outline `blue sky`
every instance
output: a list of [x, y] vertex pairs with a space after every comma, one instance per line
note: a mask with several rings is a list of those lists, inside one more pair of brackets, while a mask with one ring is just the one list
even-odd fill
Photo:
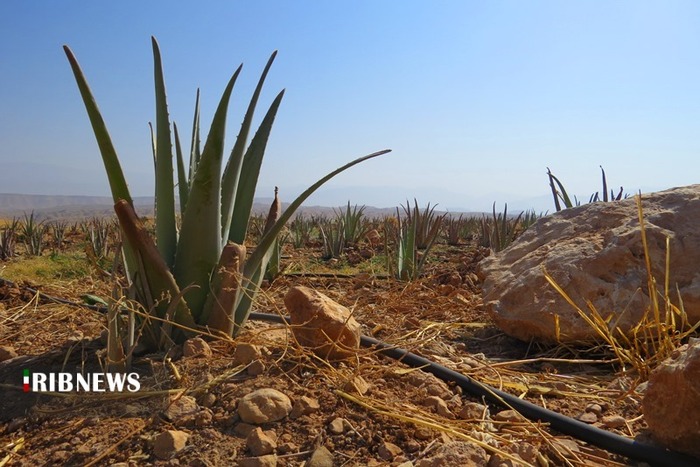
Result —
[[97, 147], [61, 45], [70, 45], [83, 68], [108, 125], [134, 195], [152, 195], [153, 175], [147, 122], [154, 120], [151, 35], [156, 35], [162, 51], [171, 117], [184, 129], [190, 128], [196, 87], [202, 88], [202, 120], [206, 128], [225, 84], [239, 63], [245, 63], [229, 113], [229, 151], [253, 88], [271, 51], [279, 50], [258, 110], [258, 119], [280, 89], [287, 89], [262, 169], [259, 194], [268, 197], [276, 184], [287, 201], [327, 172], [356, 157], [388, 147], [394, 152], [359, 166], [333, 180], [311, 203], [331, 205], [347, 202], [390, 207], [417, 196], [419, 203], [438, 203], [441, 208], [487, 210], [494, 201], [517, 208], [551, 209], [545, 167], [550, 167], [573, 193], [585, 198], [600, 187], [599, 165], [604, 165], [611, 186], [624, 186], [628, 192], [657, 190], [700, 182], [700, 3], [693, 1], [332, 1], [89, 1], [5, 0], [0, 5], [0, 192], [102, 195], [109, 193]]

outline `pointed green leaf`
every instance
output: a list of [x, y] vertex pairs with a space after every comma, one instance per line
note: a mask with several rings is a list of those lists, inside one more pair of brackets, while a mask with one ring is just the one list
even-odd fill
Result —
[[[95, 136], [97, 141], [100, 152], [108, 179], [114, 203], [121, 199], [126, 200], [129, 204], [133, 203], [118, 157], [105, 123], [83, 73], [73, 53], [67, 45], [63, 47], [73, 72]], [[137, 269], [135, 254], [129, 246], [125, 244], [124, 251], [124, 258], [128, 276], [130, 280]]]
[[177, 238], [175, 222], [173, 166], [172, 145], [165, 87], [160, 51], [156, 39], [152, 36], [152, 42], [154, 61], [154, 70], [156, 105], [156, 172], [155, 176], [156, 204], [155, 222], [157, 246], [167, 265], [171, 268], [174, 262]]
[[124, 175], [105, 123], [81, 69], [74, 55], [68, 46], [63, 47], [69, 61], [90, 120], [100, 151], [108, 178], [114, 202], [120, 199], [124, 199], [133, 204]]
[[[262, 273], [262, 265], [265, 260], [265, 256], [269, 255], [273, 244], [275, 240], [286, 224], [305, 200], [315, 192], [318, 188], [338, 174], [362, 162], [385, 154], [391, 151], [389, 149], [380, 151], [358, 158], [331, 172], [319, 180], [298, 196], [282, 214], [279, 219], [262, 238], [252, 255], [247, 259], [243, 272], [243, 283], [242, 289], [247, 294], [254, 293], [258, 290], [259, 284], [259, 279], [258, 275]], [[241, 326], [247, 319], [251, 310], [250, 304], [246, 307], [237, 306], [235, 320], [236, 325]]]
[[157, 169], [156, 148], [157, 142], [156, 144], [155, 132], [153, 127], [152, 122], [148, 122], [149, 129], [151, 141], [152, 157], [153, 158], [154, 174]]
[[[229, 236], [229, 232], [234, 211], [234, 203], [238, 201], [237, 194], [241, 176], [245, 151], [246, 146], [255, 110], [264, 82], [278, 51], [274, 51], [268, 61], [259, 80], [248, 107], [240, 130], [225, 169], [222, 182], [222, 239], [225, 241]], [[266, 137], [262, 145], [263, 149], [263, 154], [267, 139]], [[262, 160], [262, 153], [260, 157]]]
[[192, 133], [190, 151], [190, 164], [188, 182], [191, 184], [197, 169], [201, 157], [200, 140], [200, 123], [199, 125], [200, 117], [199, 105], [200, 99], [200, 91], [198, 87], [196, 95], [195, 108], [192, 129]]
[[115, 211], [123, 228], [126, 240], [141, 259], [142, 267], [141, 271], [148, 286], [152, 299], [157, 301], [155, 310], [159, 318], [165, 318], [166, 312], [172, 305], [175, 311], [173, 318], [176, 323], [192, 328], [196, 325], [190, 312], [171, 273], [146, 230], [130, 205], [124, 201], [120, 201], [115, 204]]
[[229, 234], [229, 241], [236, 243], [243, 243], [245, 238], [251, 213], [260, 170], [266, 147], [277, 112], [285, 91], [283, 90], [277, 96], [271, 105], [246, 152], [241, 169], [241, 174], [235, 197], [234, 209]]
[[223, 158], [226, 117], [230, 97], [241, 67], [239, 67], [230, 80], [222, 96], [214, 116], [198, 167], [192, 181], [186, 209], [183, 216], [174, 269], [176, 279], [181, 289], [194, 285], [198, 286], [186, 294], [186, 300], [196, 319], [202, 311], [206, 297], [209, 292], [209, 277], [218, 260], [222, 250], [221, 233], [220, 195], [221, 167]]
[[608, 193], [607, 182], [605, 172], [602, 166], [600, 166], [601, 171], [602, 175], [603, 195], [603, 201], [607, 202], [609, 200], [608, 197]]
[[183, 214], [185, 210], [189, 193], [189, 183], [185, 171], [184, 162], [177, 125], [173, 123], [176, 150], [178, 182], [179, 197], [180, 205], [180, 213]]

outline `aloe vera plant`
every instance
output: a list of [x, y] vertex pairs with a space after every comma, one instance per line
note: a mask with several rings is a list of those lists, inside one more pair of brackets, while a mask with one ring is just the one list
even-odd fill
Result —
[[[563, 209], [561, 204], [563, 201], [564, 208], [568, 209], [581, 204], [579, 200], [574, 196], [574, 200], [572, 201], [561, 181], [547, 167], [547, 174], [555, 205], [555, 208], [557, 212]], [[602, 199], [599, 192], [591, 194], [588, 203], [602, 201], [606, 202], [611, 201], [618, 201], [623, 198], [627, 198], [622, 186], [617, 194], [611, 189], [608, 196], [608, 185], [606, 175], [602, 166], [600, 166], [602, 177]]]
[[[489, 247], [497, 252], [502, 250], [509, 246], [515, 239], [525, 228], [521, 222], [522, 217], [525, 212], [521, 212], [517, 217], [508, 217], [507, 204], [505, 204], [503, 213], [496, 213], [496, 203], [494, 202], [492, 208], [492, 217], [490, 220], [485, 214], [482, 218], [482, 229], [479, 244], [482, 246]], [[531, 222], [533, 214], [528, 211], [528, 222]]]
[[[147, 313], [142, 325], [146, 345], [163, 348], [180, 341], [193, 333], [205, 330], [230, 336], [236, 336], [247, 319], [278, 235], [300, 205], [318, 188], [337, 174], [361, 162], [389, 152], [384, 150], [361, 157], [329, 173], [307, 189], [283, 212], [276, 196], [269, 214], [264, 234], [253, 252], [247, 258], [244, 244], [261, 164], [276, 114], [284, 94], [284, 89], [274, 99], [252, 139], [248, 141], [255, 109], [267, 74], [276, 56], [276, 51], [268, 61], [247, 108], [239, 134], [224, 167], [224, 137], [229, 100], [242, 66], [237, 69], [226, 86], [215, 113], [204, 146], [200, 149], [199, 99], [196, 104], [190, 148], [189, 171], [185, 170], [183, 151], [176, 128], [169, 120], [161, 55], [157, 41], [152, 37], [156, 102], [156, 122], [152, 140], [156, 175], [156, 217], [155, 240], [148, 232], [134, 211], [132, 200], [116, 151], [86, 79], [70, 47], [64, 47], [90, 120], [108, 177], [118, 219], [124, 235], [124, 257], [135, 296]], [[174, 172], [176, 168], [182, 217], [179, 235], [176, 226]], [[173, 165], [173, 139], [177, 163]]]
[[349, 200], [344, 210], [334, 210], [334, 213], [338, 222], [342, 222], [344, 233], [344, 239], [347, 244], [352, 245], [357, 245], [369, 230], [367, 220], [364, 215], [365, 206], [354, 205], [352, 208]]
[[[422, 273], [429, 253], [439, 236], [441, 226], [445, 215], [435, 217], [434, 212], [435, 206], [431, 208], [429, 202], [424, 211], [420, 211], [417, 201], [414, 199], [414, 208], [407, 202], [406, 206], [402, 205], [405, 215], [405, 219], [402, 218], [397, 207], [395, 226], [393, 221], [385, 223], [385, 229], [395, 231], [395, 259], [392, 260], [391, 254], [387, 254], [387, 268], [397, 279], [408, 281], [417, 279]], [[385, 239], [385, 249], [390, 247]], [[421, 256], [418, 250], [423, 250]]]

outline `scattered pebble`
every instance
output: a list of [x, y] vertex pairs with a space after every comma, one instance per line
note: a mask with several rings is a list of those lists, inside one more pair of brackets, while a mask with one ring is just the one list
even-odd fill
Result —
[[306, 462], [306, 467], [333, 467], [333, 457], [331, 452], [325, 447], [321, 446], [315, 450], [312, 454], [310, 459]]
[[344, 433], [346, 429], [348, 423], [345, 419], [341, 418], [336, 418], [330, 422], [329, 427], [329, 431], [334, 434], [338, 435]]
[[156, 457], [162, 460], [168, 459], [184, 448], [190, 435], [182, 431], [174, 430], [168, 430], [161, 433], [154, 439], [153, 449]]
[[483, 448], [466, 442], [451, 442], [441, 446], [437, 449], [427, 458], [419, 460], [416, 464], [417, 467], [465, 466], [483, 466], [487, 465], [489, 456]]
[[209, 392], [207, 392], [201, 397], [200, 404], [204, 407], [210, 408], [214, 406], [217, 400], [217, 396]]
[[256, 360], [252, 362], [251, 362], [248, 367], [246, 371], [251, 376], [257, 376], [261, 374], [265, 371], [265, 366], [262, 360]]
[[609, 415], [602, 418], [601, 421], [604, 426], [608, 428], [620, 428], [626, 426], [626, 419], [619, 415]]
[[474, 402], [466, 402], [459, 411], [457, 415], [459, 419], [466, 420], [479, 420], [489, 417], [489, 409], [485, 405]]
[[184, 357], [198, 357], [211, 358], [213, 355], [211, 348], [207, 342], [200, 337], [195, 337], [188, 340], [184, 342], [182, 350]]
[[598, 421], [598, 417], [595, 413], [591, 412], [585, 412], [579, 416], [578, 420], [582, 422], [592, 424], [597, 422]]
[[303, 415], [308, 415], [314, 413], [320, 409], [320, 405], [317, 399], [310, 397], [306, 396], [302, 396], [295, 401], [294, 405], [290, 414], [290, 418], [295, 419]]
[[247, 365], [253, 361], [261, 359], [262, 355], [260, 347], [256, 345], [248, 343], [239, 343], [236, 347], [234, 352], [233, 359], [233, 365]]
[[438, 415], [449, 418], [454, 418], [454, 414], [450, 411], [445, 401], [437, 396], [430, 396], [423, 400], [424, 405], [434, 410]]
[[394, 444], [389, 442], [385, 442], [379, 445], [378, 452], [378, 456], [382, 459], [386, 461], [392, 461], [396, 457], [402, 454], [401, 448]]
[[507, 409], [509, 410], [504, 410], [497, 413], [493, 416], [494, 421], [507, 422], [522, 422], [526, 420], [521, 414], [516, 411], [512, 409]]
[[263, 431], [260, 427], [257, 427], [248, 434], [246, 441], [246, 445], [251, 454], [257, 457], [273, 453], [277, 446], [276, 440], [272, 433]]
[[256, 428], [256, 426], [248, 423], [242, 422], [235, 424], [234, 430], [233, 430], [236, 435], [242, 437], [247, 437], [250, 433], [250, 432]]
[[354, 377], [350, 380], [346, 382], [343, 388], [346, 392], [359, 394], [360, 395], [364, 395], [369, 391], [370, 387], [369, 383], [365, 379], [358, 375]]
[[181, 396], [172, 396], [169, 400], [168, 404], [163, 414], [172, 422], [176, 424], [183, 424], [193, 419], [194, 417], [201, 409], [194, 398], [190, 396]]
[[264, 456], [245, 458], [238, 460], [238, 465], [241, 467], [277, 467], [277, 456], [274, 454], [264, 455]]
[[277, 390], [270, 388], [263, 389], [259, 389], [248, 394], [241, 399], [238, 406], [238, 413], [242, 421], [247, 423], [260, 424], [281, 420], [291, 413], [292, 407], [291, 402], [288, 396]]
[[299, 448], [295, 443], [287, 441], [279, 445], [278, 446], [277, 450], [279, 454], [283, 455], [298, 452]]

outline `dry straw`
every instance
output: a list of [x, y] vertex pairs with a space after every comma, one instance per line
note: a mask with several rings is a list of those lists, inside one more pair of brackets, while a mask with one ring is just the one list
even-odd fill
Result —
[[651, 260], [642, 207], [642, 198], [640, 194], [635, 197], [636, 201], [647, 274], [647, 286], [649, 293], [650, 304], [639, 323], [627, 332], [621, 329], [611, 322], [611, 317], [603, 317], [590, 300], [586, 300], [587, 312], [577, 305], [567, 293], [556, 282], [548, 272], [544, 270], [545, 278], [595, 332], [613, 353], [624, 373], [630, 367], [640, 382], [645, 381], [653, 369], [662, 361], [667, 358], [690, 336], [696, 332], [700, 323], [690, 326], [678, 288], [676, 287], [678, 305], [672, 302], [670, 283], [671, 260], [670, 239], [666, 236], [665, 269], [664, 288], [660, 290], [652, 269]]

